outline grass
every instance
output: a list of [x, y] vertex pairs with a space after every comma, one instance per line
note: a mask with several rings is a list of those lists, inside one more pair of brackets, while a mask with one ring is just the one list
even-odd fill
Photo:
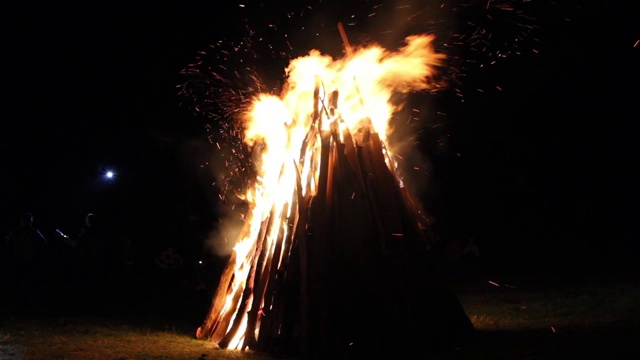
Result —
[[558, 331], [565, 327], [604, 325], [627, 319], [637, 318], [639, 313], [636, 307], [640, 302], [640, 288], [632, 284], [612, 284], [604, 286], [586, 286], [577, 288], [573, 287], [538, 290], [491, 289], [461, 294], [460, 298], [467, 313], [477, 330], [518, 330], [547, 329]]
[[456, 290], [465, 311], [478, 331], [478, 336], [470, 345], [442, 355], [442, 359], [629, 359], [640, 358], [640, 351], [637, 346], [640, 336], [640, 311], [637, 306], [640, 302], [640, 283], [633, 280], [601, 277], [565, 278], [552, 276], [532, 281], [523, 281], [523, 286], [506, 283], [499, 280], [477, 278], [471, 286], [459, 286]]
[[[640, 312], [636, 309], [640, 301], [640, 285], [635, 283], [613, 282], [597, 284], [562, 284], [547, 286], [515, 286], [496, 281], [480, 280], [469, 286], [460, 286], [456, 288], [460, 301], [478, 332], [477, 337], [467, 346], [442, 354], [437, 360], [454, 359], [623, 359], [640, 358], [640, 353], [635, 344], [640, 338]], [[144, 359], [187, 360], [242, 360], [246, 359], [265, 360], [271, 357], [260, 353], [219, 350], [211, 343], [193, 339], [198, 317], [190, 316], [188, 321], [180, 321], [178, 316], [184, 307], [155, 309], [152, 316], [106, 316], [98, 317], [70, 315], [7, 316], [0, 324], [0, 358], [8, 360], [64, 359], [69, 360], [140, 360]]]
[[135, 327], [118, 321], [86, 318], [76, 318], [74, 319], [41, 319], [35, 320], [15, 319], [10, 326], [3, 326], [1, 334], [5, 351], [9, 350], [8, 345], [12, 345], [16, 352], [22, 351], [22, 359], [26, 360], [47, 359], [51, 360], [60, 359], [94, 359], [98, 360], [115, 359], [231, 359], [266, 359], [266, 355], [254, 353], [242, 353], [224, 350], [218, 350], [209, 342], [195, 340], [193, 336], [180, 331]]

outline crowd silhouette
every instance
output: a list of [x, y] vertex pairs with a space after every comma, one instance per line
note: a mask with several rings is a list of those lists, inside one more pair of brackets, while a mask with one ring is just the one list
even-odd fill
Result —
[[[216, 277], [203, 272], [211, 270], [208, 263], [198, 254], [187, 253], [178, 242], [154, 238], [152, 234], [146, 234], [147, 243], [140, 242], [140, 238], [145, 236], [143, 228], [128, 232], [117, 229], [98, 213], [80, 214], [77, 218], [75, 229], [67, 232], [42, 219], [36, 212], [27, 211], [13, 215], [9, 220], [3, 222], [3, 232], [0, 244], [0, 285], [3, 290], [0, 299], [0, 316], [31, 315], [41, 313], [61, 313], [76, 314], [85, 312], [99, 315], [114, 311], [135, 311], [196, 293], [207, 299], [211, 296]], [[157, 246], [150, 248], [146, 245], [150, 239], [158, 241]]]
[[106, 274], [112, 271], [108, 262], [117, 261], [106, 249], [109, 241], [95, 224], [95, 214], [87, 215], [85, 224], [78, 232], [76, 236], [64, 234], [59, 228], [48, 232], [42, 230], [36, 217], [30, 212], [25, 212], [9, 224], [3, 239], [1, 262], [2, 268], [3, 303], [4, 307], [14, 313], [34, 312], [47, 307], [57, 301], [69, 301], [71, 298], [91, 302], [90, 296], [96, 295], [96, 289], [105, 287], [107, 281]]

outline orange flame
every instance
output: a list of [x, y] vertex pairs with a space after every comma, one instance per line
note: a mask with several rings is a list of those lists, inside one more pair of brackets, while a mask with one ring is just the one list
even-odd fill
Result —
[[[257, 177], [254, 187], [247, 192], [246, 198], [252, 205], [246, 220], [249, 228], [234, 247], [236, 261], [233, 288], [243, 290], [249, 269], [247, 258], [262, 228], [263, 221], [271, 215], [273, 219], [282, 219], [282, 212], [292, 212], [291, 203], [295, 196], [299, 181], [303, 195], [314, 196], [318, 178], [319, 142], [313, 139], [323, 132], [334, 128], [340, 135], [347, 131], [354, 136], [362, 127], [378, 133], [388, 153], [390, 150], [386, 141], [391, 131], [390, 120], [400, 105], [391, 103], [392, 95], [428, 89], [434, 85], [429, 81], [434, 72], [434, 67], [442, 63], [444, 56], [433, 51], [433, 35], [414, 35], [406, 38], [406, 45], [397, 51], [391, 52], [377, 45], [354, 49], [343, 58], [336, 60], [313, 49], [308, 55], [293, 60], [286, 69], [287, 83], [280, 97], [263, 93], [255, 99], [246, 115], [245, 142], [255, 150], [259, 150], [260, 158], [257, 164]], [[274, 224], [266, 236], [265, 250], [268, 257], [273, 255], [279, 228], [287, 228], [282, 224]], [[236, 336], [230, 341], [228, 349], [240, 348], [246, 327], [246, 314], [235, 314], [245, 317]], [[221, 313], [236, 313], [230, 294]], [[339, 104], [332, 98], [332, 94], [339, 94]], [[316, 121], [318, 113], [322, 114], [323, 121]], [[395, 166], [387, 162], [390, 169]]]

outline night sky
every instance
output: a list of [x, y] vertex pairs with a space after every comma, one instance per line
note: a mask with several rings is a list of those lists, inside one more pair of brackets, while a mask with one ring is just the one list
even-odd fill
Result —
[[[314, 47], [339, 57], [341, 45], [336, 22], [345, 22], [353, 44], [371, 40], [394, 47], [410, 32], [434, 32], [439, 40], [439, 49], [450, 56], [450, 67], [442, 71], [451, 86], [416, 100], [423, 109], [417, 148], [421, 164], [429, 163], [428, 181], [417, 174], [420, 200], [436, 219], [436, 230], [445, 239], [476, 237], [487, 256], [501, 266], [522, 265], [525, 258], [539, 264], [559, 259], [584, 264], [606, 255], [609, 264], [619, 263], [617, 256], [638, 248], [634, 224], [638, 212], [632, 168], [636, 165], [633, 126], [637, 119], [640, 28], [632, 13], [606, 1], [527, 1], [449, 2], [444, 8], [436, 1], [378, 1], [309, 2], [286, 6], [234, 1], [183, 2], [168, 7], [120, 5], [115, 1], [82, 6], [52, 5], [3, 5], [3, 50], [2, 213], [4, 230], [13, 216], [30, 210], [44, 231], [60, 228], [74, 234], [88, 211], [103, 214], [121, 231], [152, 239], [159, 249], [177, 238], [187, 238], [196, 249], [209, 231], [214, 230], [222, 210], [210, 164], [216, 161], [215, 148], [208, 140], [205, 126], [212, 121], [193, 111], [193, 104], [176, 89], [188, 79], [179, 72], [195, 61], [198, 51], [209, 51], [204, 61], [216, 68], [215, 52], [232, 43], [239, 44], [251, 28], [256, 54], [254, 65], [275, 88], [289, 57], [301, 55]], [[241, 70], [238, 59], [245, 61], [251, 57], [230, 54], [224, 66]], [[102, 176], [109, 169], [116, 173], [110, 182]]]

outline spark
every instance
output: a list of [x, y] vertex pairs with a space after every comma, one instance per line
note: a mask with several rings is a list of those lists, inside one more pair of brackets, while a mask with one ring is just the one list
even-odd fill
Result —
[[[313, 13], [325, 5], [324, 1], [312, 1], [304, 4], [292, 3], [282, 10], [282, 16], [265, 14], [263, 20], [253, 23], [250, 18], [245, 19], [244, 32], [237, 37], [216, 39], [208, 46], [207, 51], [199, 50], [182, 72], [184, 83], [177, 87], [178, 94], [191, 101], [183, 104], [207, 122], [207, 129], [218, 129], [210, 133], [209, 142], [213, 144], [224, 165], [223, 172], [216, 175], [218, 189], [226, 194], [243, 193], [242, 189], [249, 187], [254, 178], [254, 163], [249, 150], [243, 141], [242, 122], [235, 121], [244, 113], [256, 94], [268, 92], [277, 93], [282, 79], [273, 77], [273, 69], [283, 68], [288, 61], [301, 55], [299, 48], [307, 52], [309, 40], [327, 43], [335, 39], [333, 29], [323, 24], [320, 28], [313, 25]], [[349, 25], [365, 39], [380, 36], [381, 32], [366, 28], [368, 24], [361, 19], [376, 19], [378, 13], [389, 14], [398, 11], [407, 25], [382, 32], [387, 35], [398, 36], [407, 29], [416, 28], [436, 34], [443, 48], [451, 53], [445, 70], [439, 75], [454, 91], [455, 98], [464, 104], [466, 92], [476, 90], [465, 86], [464, 79], [471, 70], [488, 69], [490, 64], [498, 66], [516, 55], [539, 52], [531, 45], [536, 43], [536, 18], [530, 14], [531, 1], [523, 0], [488, 0], [477, 2], [467, 2], [450, 6], [443, 2], [434, 7], [378, 3], [366, 4], [347, 16]], [[462, 19], [459, 26], [454, 28], [446, 20], [453, 17]], [[500, 86], [488, 83], [482, 86], [502, 90]], [[293, 35], [291, 29], [310, 30]], [[411, 119], [412, 126], [419, 126], [421, 122]], [[239, 3], [240, 8], [250, 8], [247, 3]], [[242, 64], [241, 67], [224, 64]], [[640, 39], [633, 45], [638, 47]]]

